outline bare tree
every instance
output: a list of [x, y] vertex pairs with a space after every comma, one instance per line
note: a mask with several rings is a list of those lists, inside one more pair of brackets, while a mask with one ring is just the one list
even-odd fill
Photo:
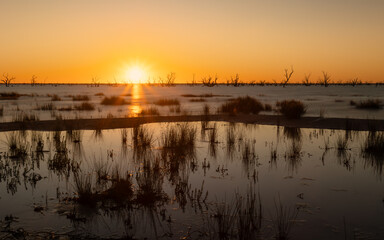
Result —
[[100, 79], [96, 77], [92, 77], [91, 84], [91, 86], [98, 87], [99, 87], [100, 83], [99, 80]]
[[202, 78], [202, 84], [205, 86], [212, 87], [216, 85], [217, 85], [218, 76], [216, 74], [215, 79], [214, 79], [210, 76]]
[[302, 83], [306, 86], [310, 86], [311, 85], [310, 78], [311, 74], [305, 74], [304, 79]]
[[293, 73], [294, 73], [293, 67], [291, 67], [291, 71], [289, 72], [288, 73], [288, 69], [283, 70], [285, 71], [284, 78], [281, 83], [283, 86], [284, 87], [285, 87], [291, 78]]
[[323, 78], [319, 80], [321, 81], [319, 83], [324, 86], [327, 87], [329, 86], [330, 82], [330, 75], [328, 75], [328, 73], [323, 71], [322, 74], [323, 72]]
[[239, 74], [235, 74], [237, 75], [234, 77], [231, 76], [230, 84], [236, 87], [240, 86], [241, 82], [240, 84]]
[[175, 82], [176, 77], [175, 72], [169, 72], [171, 73], [167, 74], [167, 80], [166, 85], [171, 86], [172, 86], [176, 83]]
[[3, 82], [7, 88], [8, 86], [9, 88], [9, 86], [11, 83], [15, 78], [16, 77], [10, 77], [8, 73], [5, 74], [4, 72], [3, 77], [1, 80], [1, 82]]
[[31, 84], [32, 86], [36, 85], [37, 81], [36, 82], [37, 76], [36, 75], [32, 75], [31, 80]]

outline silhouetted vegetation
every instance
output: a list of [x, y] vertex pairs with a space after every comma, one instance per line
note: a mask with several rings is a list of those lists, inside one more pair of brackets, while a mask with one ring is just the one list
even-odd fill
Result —
[[72, 95], [69, 97], [72, 97], [72, 100], [75, 101], [89, 101], [90, 99], [88, 95]]
[[245, 97], [239, 97], [235, 99], [230, 100], [220, 106], [219, 111], [223, 113], [234, 114], [241, 113], [248, 114], [252, 113], [253, 114], [257, 114], [264, 109], [263, 105], [261, 102], [254, 98], [247, 96]]
[[74, 109], [80, 111], [91, 111], [95, 110], [95, 106], [92, 104], [88, 102], [84, 102], [82, 103], [74, 106]]
[[115, 96], [111, 96], [113, 97], [104, 97], [104, 98], [101, 102], [102, 105], [125, 105], [130, 103], [128, 102], [126, 102], [124, 98], [119, 97]]
[[380, 109], [382, 106], [381, 101], [377, 99], [367, 99], [369, 100], [361, 101], [357, 103], [353, 101], [350, 102], [350, 104], [355, 106], [356, 108], [363, 109]]
[[301, 117], [306, 111], [306, 107], [305, 106], [301, 101], [293, 100], [283, 100], [285, 101], [278, 102], [277, 101], [276, 106], [279, 112], [283, 114], [284, 116], [288, 118], [297, 119]]
[[21, 95], [19, 93], [13, 92], [3, 92], [1, 93], [0, 94], [0, 100], [17, 100]]
[[180, 105], [180, 104], [179, 100], [175, 98], [176, 99], [171, 99], [163, 98], [165, 99], [160, 99], [154, 102], [155, 105], [164, 106], [176, 105]]

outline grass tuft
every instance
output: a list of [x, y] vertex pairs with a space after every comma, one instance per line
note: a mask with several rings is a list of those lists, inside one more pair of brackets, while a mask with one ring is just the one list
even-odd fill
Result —
[[240, 113], [249, 114], [257, 114], [264, 109], [264, 108], [261, 102], [254, 98], [248, 96], [244, 97], [239, 97], [235, 99], [230, 100], [220, 106], [219, 111], [223, 113], [234, 114]]
[[180, 105], [180, 104], [179, 100], [175, 98], [176, 99], [169, 99], [163, 98], [165, 99], [160, 99], [154, 102], [155, 105], [164, 106], [179, 105]]
[[111, 97], [104, 97], [104, 98], [101, 102], [102, 105], [116, 105], [114, 106], [121, 105], [126, 105], [130, 103], [124, 100], [126, 99], [120, 97], [114, 96]]
[[293, 119], [297, 119], [301, 117], [306, 111], [306, 107], [301, 101], [293, 100], [283, 100], [285, 101], [277, 102], [276, 104], [276, 108], [277, 106], [279, 112], [283, 114], [285, 117]]

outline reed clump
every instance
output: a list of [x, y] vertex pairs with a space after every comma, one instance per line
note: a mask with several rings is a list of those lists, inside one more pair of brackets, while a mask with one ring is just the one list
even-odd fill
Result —
[[179, 100], [175, 98], [176, 99], [171, 99], [163, 98], [165, 99], [160, 99], [154, 102], [155, 105], [164, 106], [179, 105], [180, 105], [180, 104]]
[[257, 114], [261, 111], [265, 109], [262, 103], [258, 100], [254, 98], [247, 96], [243, 97], [239, 97], [235, 99], [232, 99], [226, 102], [220, 106], [219, 111], [219, 112], [223, 113], [234, 114], [240, 113], [249, 114]]
[[110, 97], [104, 97], [102, 101], [101, 102], [102, 105], [112, 105], [116, 106], [121, 105], [126, 105], [130, 103], [126, 101], [125, 100], [125, 99], [121, 97], [116, 96], [112, 96]]
[[292, 119], [297, 119], [302, 117], [306, 111], [306, 107], [301, 101], [293, 100], [286, 100], [276, 103], [277, 110], [286, 117]]
[[[380, 109], [382, 106], [381, 101], [377, 99], [368, 99], [368, 100], [357, 102], [359, 103], [355, 103], [355, 107], [361, 109], [371, 109], [375, 110], [376, 109]], [[351, 102], [353, 102], [352, 100]]]
[[146, 116], [150, 115], [155, 116], [159, 116], [160, 114], [159, 110], [155, 107], [150, 107], [145, 109], [144, 109], [138, 114], [141, 116]]
[[95, 106], [92, 104], [88, 102], [82, 102], [81, 104], [77, 105], [74, 106], [74, 109], [78, 111], [91, 111], [95, 110]]
[[90, 99], [88, 95], [72, 95], [69, 97], [72, 97], [72, 100], [75, 101], [89, 101]]

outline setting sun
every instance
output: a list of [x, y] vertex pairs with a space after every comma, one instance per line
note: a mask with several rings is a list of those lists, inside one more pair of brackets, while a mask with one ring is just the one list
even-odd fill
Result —
[[132, 66], [128, 68], [125, 75], [126, 79], [127, 82], [134, 83], [141, 83], [145, 78], [147, 74], [145, 70], [141, 67], [136, 65], [137, 66]]

